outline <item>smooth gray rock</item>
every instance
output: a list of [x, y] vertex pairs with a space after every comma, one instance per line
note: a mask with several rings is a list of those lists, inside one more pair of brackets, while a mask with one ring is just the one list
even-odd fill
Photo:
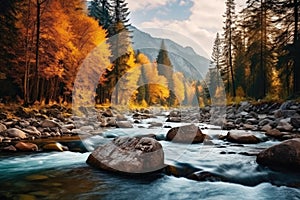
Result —
[[160, 143], [154, 139], [146, 137], [139, 138], [137, 137], [133, 138], [127, 137], [120, 137], [115, 139], [109, 143], [99, 147], [94, 151], [89, 156], [86, 162], [90, 165], [99, 169], [116, 172], [135, 174], [153, 172], [164, 168], [164, 153], [162, 147]]
[[133, 124], [132, 126], [131, 122], [127, 121], [117, 121], [116, 124], [117, 128], [133, 128]]
[[235, 131], [230, 131], [227, 135], [227, 140], [231, 142], [243, 144], [256, 144], [262, 141], [258, 138], [254, 135], [249, 132], [244, 131], [240, 130], [233, 130]]
[[166, 138], [167, 141], [169, 141], [181, 143], [202, 143], [206, 137], [206, 135], [202, 133], [198, 126], [196, 126], [192, 124], [193, 125], [189, 125], [178, 127], [173, 128], [168, 131]]

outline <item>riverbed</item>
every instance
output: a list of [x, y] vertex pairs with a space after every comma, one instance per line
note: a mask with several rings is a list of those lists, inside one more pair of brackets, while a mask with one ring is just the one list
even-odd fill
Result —
[[[0, 167], [0, 199], [130, 199], [231, 199], [235, 198], [242, 199], [300, 199], [299, 185], [300, 181], [300, 174], [285, 172], [276, 172], [256, 164], [256, 155], [262, 150], [280, 142], [273, 140], [267, 140], [258, 144], [240, 145], [221, 140], [217, 137], [228, 133], [216, 127], [203, 124], [195, 124], [201, 128], [202, 132], [210, 136], [210, 140], [201, 144], [179, 144], [161, 140], [165, 155], [165, 163], [176, 168], [179, 173], [171, 174], [164, 171], [142, 176], [127, 176], [109, 173], [88, 166], [85, 162], [90, 152], [83, 153], [67, 151], [63, 152], [44, 152], [1, 154]], [[91, 151], [98, 146], [108, 142], [117, 136], [131, 136], [151, 133], [162, 139], [170, 128], [156, 127], [149, 128], [149, 121], [145, 120], [129, 129], [118, 129], [114, 128], [106, 130], [97, 135], [80, 136], [87, 149]], [[210, 174], [206, 179], [196, 181], [183, 176], [186, 171], [192, 172], [196, 174]], [[183, 123], [164, 123], [164, 127], [174, 127], [184, 125]], [[263, 133], [255, 132], [258, 137], [264, 137]], [[163, 118], [157, 118], [156, 122], [163, 120]]]

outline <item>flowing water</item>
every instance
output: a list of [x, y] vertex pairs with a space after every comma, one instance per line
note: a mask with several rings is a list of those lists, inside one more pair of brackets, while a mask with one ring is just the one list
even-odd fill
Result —
[[[237, 145], [217, 139], [222, 130], [210, 130], [202, 131], [211, 136], [211, 141], [206, 143], [189, 145], [160, 141], [164, 149], [165, 155], [165, 163], [175, 167], [184, 174], [186, 172], [195, 172], [195, 174], [208, 173], [215, 175], [209, 179], [202, 181], [195, 181], [179, 176], [167, 175], [163, 172], [149, 175], [129, 177], [105, 172], [89, 167], [85, 162], [90, 153], [62, 152], [55, 152], [26, 154], [0, 155], [0, 199], [91, 199], [192, 199], [231, 199], [235, 198], [242, 199], [300, 199], [300, 174], [274, 172], [258, 165], [255, 161], [258, 152], [279, 142], [269, 141], [254, 145]], [[90, 151], [100, 144], [108, 142], [113, 136], [138, 135], [152, 133], [162, 137], [167, 133], [168, 129], [159, 127], [149, 129], [148, 124], [144, 122], [144, 128], [140, 125], [132, 129], [113, 129], [105, 131], [101, 136], [88, 137], [84, 142]], [[168, 124], [174, 127], [183, 124]], [[197, 124], [201, 127], [208, 126]], [[261, 133], [256, 133], [262, 137]]]

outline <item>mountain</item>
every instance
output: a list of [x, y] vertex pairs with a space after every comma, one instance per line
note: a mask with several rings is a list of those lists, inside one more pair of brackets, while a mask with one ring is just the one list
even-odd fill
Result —
[[[188, 80], [189, 79], [200, 80], [204, 79], [208, 71], [210, 61], [206, 58], [197, 54], [191, 47], [184, 47], [169, 39], [164, 39], [167, 50], [169, 54], [170, 59], [175, 70], [175, 71], [182, 72]], [[132, 26], [131, 30], [133, 33], [133, 47], [135, 51], [139, 50], [139, 51], [148, 56], [151, 61], [155, 61], [158, 55], [163, 38], [156, 38], [147, 33], [143, 32], [136, 28]]]

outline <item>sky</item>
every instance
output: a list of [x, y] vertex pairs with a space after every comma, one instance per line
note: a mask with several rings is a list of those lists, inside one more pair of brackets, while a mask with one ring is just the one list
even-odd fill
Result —
[[[217, 32], [222, 33], [225, 9], [225, 0], [127, 0], [128, 6], [131, 12], [130, 16], [131, 24], [136, 27], [156, 37], [168, 38], [178, 43], [183, 46], [191, 46], [196, 52], [202, 56], [209, 58], [211, 57], [213, 44]], [[236, 10], [238, 11], [242, 8], [246, 1], [247, 0], [236, 0]]]

